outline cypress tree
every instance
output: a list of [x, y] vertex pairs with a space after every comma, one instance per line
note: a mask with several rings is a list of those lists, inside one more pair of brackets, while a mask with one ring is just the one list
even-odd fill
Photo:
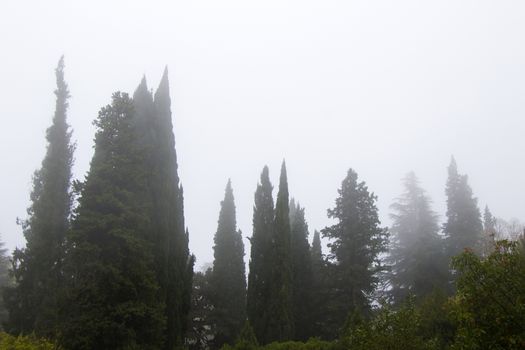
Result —
[[145, 181], [147, 174], [141, 165], [146, 155], [143, 148], [136, 145], [137, 134], [134, 125], [133, 104], [127, 94], [114, 93], [111, 104], [101, 110], [95, 124], [98, 130], [95, 139], [95, 150], [90, 169], [85, 181], [81, 186], [81, 195], [72, 230], [68, 237], [67, 276], [69, 276], [65, 299], [62, 305], [63, 320], [59, 339], [65, 349], [159, 349], [163, 342], [164, 319], [162, 302], [157, 297], [158, 285], [153, 267], [153, 254], [149, 240], [149, 219], [147, 214], [150, 210], [151, 202], [147, 201]]
[[374, 290], [378, 282], [377, 273], [383, 270], [379, 255], [386, 251], [388, 233], [385, 228], [381, 228], [376, 205], [377, 197], [369, 191], [364, 181], [358, 181], [358, 174], [351, 168], [338, 191], [339, 196], [336, 200], [335, 207], [328, 210], [328, 217], [337, 220], [336, 224], [322, 230], [323, 236], [331, 240], [329, 244], [330, 252], [329, 258], [334, 262], [331, 266], [332, 291], [331, 304], [329, 311], [332, 315], [332, 328], [335, 330], [343, 325], [348, 315], [358, 313], [367, 313], [370, 309], [369, 296]]
[[488, 206], [486, 206], [484, 211], [483, 218], [483, 243], [482, 252], [483, 256], [489, 256], [493, 251], [495, 246], [497, 230], [496, 229], [496, 218], [492, 214]]
[[189, 252], [188, 244], [189, 236], [184, 223], [183, 189], [179, 179], [171, 110], [171, 103], [167, 68], [166, 68], [154, 97], [154, 102], [156, 114], [156, 144], [154, 172], [156, 176], [152, 185], [156, 205], [155, 210], [157, 214], [156, 218], [160, 224], [160, 235], [166, 242], [167, 252], [165, 280], [161, 284], [166, 290], [167, 334], [167, 341], [165, 349], [170, 350], [183, 343], [191, 301], [192, 282], [194, 258]]
[[140, 83], [133, 96], [135, 111], [134, 125], [137, 132], [136, 142], [146, 154], [141, 164], [147, 175], [145, 179], [148, 191], [145, 195], [152, 205], [148, 214], [150, 219], [149, 238], [155, 252], [155, 268], [159, 285], [158, 298], [163, 301], [165, 317], [167, 322], [165, 334], [166, 342], [164, 348], [170, 350], [183, 343], [187, 325], [187, 321], [191, 300], [194, 257], [190, 255], [188, 247], [189, 236], [184, 223], [183, 190], [179, 179], [171, 110], [171, 102], [167, 67], [154, 97], [148, 89], [145, 77]]
[[268, 307], [265, 312], [267, 313], [267, 326], [266, 333], [262, 340], [266, 343], [292, 339], [294, 330], [292, 296], [293, 298], [292, 281], [291, 238], [289, 211], [289, 198], [286, 167], [284, 160], [281, 169], [279, 188], [276, 203], [275, 211], [274, 228], [272, 232], [272, 236], [269, 256], [271, 265], [271, 274], [269, 282], [269, 298]]
[[472, 191], [468, 183], [468, 176], [458, 174], [456, 160], [452, 157], [448, 170], [448, 178], [446, 186], [447, 206], [447, 220], [443, 226], [446, 242], [447, 256], [452, 257], [462, 252], [466, 248], [471, 249], [478, 253], [481, 251], [482, 241], [482, 230], [483, 230], [480, 211], [477, 205], [477, 199], [473, 197]]
[[439, 229], [437, 221], [437, 215], [430, 208], [430, 200], [424, 190], [420, 187], [418, 179], [414, 173], [410, 171], [403, 180], [404, 192], [391, 207], [394, 211], [391, 215], [393, 222], [391, 229], [392, 238], [390, 255], [389, 259], [392, 265], [390, 282], [392, 286], [391, 293], [396, 302], [403, 302], [410, 294], [420, 299], [428, 295], [436, 289], [444, 289], [446, 285], [447, 268], [442, 253], [442, 240], [438, 233]]
[[271, 247], [271, 243], [274, 227], [274, 203], [272, 193], [273, 187], [269, 178], [269, 168], [265, 166], [261, 174], [260, 180], [255, 193], [253, 213], [253, 233], [250, 240], [251, 244], [251, 249], [249, 267], [247, 299], [247, 312], [249, 321], [259, 342], [264, 342], [265, 337], [267, 317], [267, 310], [269, 306], [269, 288], [271, 273], [271, 261], [270, 257]]
[[231, 181], [228, 181], [225, 192], [225, 196], [221, 204], [217, 231], [214, 238], [214, 259], [212, 277], [213, 301], [213, 319], [216, 331], [215, 344], [220, 347], [225, 343], [233, 344], [246, 321], [246, 280], [244, 260], [244, 246], [241, 233], [236, 226], [236, 212]]
[[326, 292], [325, 273], [326, 268], [323, 256], [319, 230], [315, 230], [310, 251], [311, 281], [310, 295], [309, 310], [310, 325], [309, 330], [309, 337], [319, 337], [324, 336], [328, 333], [325, 329], [325, 326], [327, 315], [325, 308], [326, 299], [325, 296]]
[[56, 105], [52, 124], [47, 130], [46, 138], [48, 146], [41, 168], [33, 175], [33, 189], [31, 195], [31, 204], [28, 210], [28, 219], [22, 222], [23, 231], [26, 239], [26, 249], [16, 249], [13, 255], [13, 272], [16, 282], [16, 287], [5, 290], [6, 305], [9, 311], [9, 319], [6, 329], [13, 333], [26, 333], [33, 332], [42, 336], [53, 336], [56, 328], [57, 314], [58, 291], [61, 285], [63, 276], [62, 265], [64, 257], [64, 243], [66, 232], [69, 228], [72, 197], [71, 192], [71, 170], [73, 159], [74, 146], [71, 141], [71, 133], [67, 120], [68, 100], [70, 96], [67, 84], [64, 79], [64, 58], [61, 57], [55, 71], [57, 87], [54, 92], [56, 96]]
[[293, 319], [295, 327], [295, 333], [294, 338], [300, 340], [305, 341], [311, 336], [311, 319], [310, 315], [311, 307], [312, 271], [310, 251], [310, 246], [308, 240], [308, 227], [305, 217], [305, 210], [297, 203], [292, 199], [290, 203], [291, 246], [292, 277], [293, 305]]

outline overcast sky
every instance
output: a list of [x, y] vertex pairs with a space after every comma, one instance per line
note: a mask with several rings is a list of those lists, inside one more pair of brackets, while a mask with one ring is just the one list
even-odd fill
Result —
[[453, 153], [461, 173], [466, 173], [481, 208], [488, 204], [496, 217], [525, 219], [525, 0], [354, 1], [193, 1], [3, 1], [0, 11], [0, 115], [2, 126], [0, 130], [0, 233], [10, 249], [25, 243], [15, 219], [26, 215], [33, 171], [39, 167], [45, 152], [45, 129], [49, 126], [54, 110], [54, 69], [60, 56], [65, 53], [66, 77], [71, 93], [69, 116], [77, 146], [74, 177], [82, 180], [89, 166], [94, 136], [93, 120], [115, 90], [132, 93], [145, 73], [151, 88], [156, 88], [165, 65], [169, 67], [177, 151], [185, 198], [186, 223], [190, 231], [190, 250], [197, 255], [197, 267], [213, 260], [212, 240], [227, 179], [232, 178], [239, 225], [246, 237], [251, 235], [253, 196], [262, 167], [267, 163], [276, 190], [280, 163], [285, 157], [288, 168], [290, 192], [304, 207], [311, 231], [330, 224], [325, 210], [332, 206], [347, 169], [351, 166], [379, 197], [378, 205], [383, 223], [388, 225], [389, 206], [402, 190], [400, 178], [413, 169], [434, 201], [434, 209], [444, 218], [446, 168]]

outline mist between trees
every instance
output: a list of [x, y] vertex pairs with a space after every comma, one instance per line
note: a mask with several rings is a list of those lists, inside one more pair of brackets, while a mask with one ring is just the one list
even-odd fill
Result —
[[[47, 151], [40, 170], [35, 171], [27, 218], [20, 223], [28, 245], [9, 256], [5, 249], [0, 249], [0, 282], [3, 287], [0, 315], [5, 333], [0, 335], [0, 343], [10, 348], [69, 349], [258, 349], [521, 349], [525, 347], [525, 254], [522, 223], [497, 220], [486, 206], [482, 215], [465, 175], [460, 173], [453, 157], [448, 167], [446, 221], [442, 226], [415, 174], [410, 171], [403, 180], [404, 191], [391, 207], [392, 227], [381, 226], [375, 195], [353, 169], [349, 169], [341, 183], [333, 207], [326, 212], [335, 224], [313, 233], [312, 244], [303, 206], [289, 195], [286, 165], [283, 160], [275, 202], [268, 167], [263, 167], [255, 192], [249, 270], [245, 272], [243, 234], [237, 227], [233, 183], [227, 181], [213, 244], [214, 264], [204, 272], [194, 272], [194, 257], [187, 246], [191, 235], [184, 221], [184, 196], [178, 173], [167, 68], [154, 94], [143, 77], [133, 95], [116, 91], [96, 119], [95, 151], [84, 181], [72, 180], [71, 168], [75, 149], [67, 119], [69, 92], [64, 76], [64, 58], [60, 59], [56, 71], [56, 108], [51, 127], [47, 131]], [[321, 239], [328, 241], [326, 253], [322, 251]]]

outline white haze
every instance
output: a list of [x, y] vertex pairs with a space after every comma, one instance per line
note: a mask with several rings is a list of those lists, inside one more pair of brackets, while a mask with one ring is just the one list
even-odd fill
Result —
[[378, 207], [384, 224], [388, 224], [389, 206], [402, 189], [400, 180], [408, 170], [414, 170], [434, 201], [434, 209], [444, 218], [446, 169], [451, 155], [455, 154], [460, 172], [469, 174], [470, 183], [482, 209], [487, 203], [496, 217], [525, 219], [525, 200], [525, 2], [520, 0], [360, 1], [114, 1], [3, 1], [0, 11], [0, 115], [2, 126], [0, 133], [0, 233], [10, 249], [25, 244], [20, 228], [15, 223], [15, 217], [25, 217], [33, 171], [39, 167], [45, 151], [45, 129], [49, 126], [54, 109], [54, 68], [61, 54], [65, 54], [67, 80], [71, 93], [69, 116], [77, 146], [74, 176], [83, 180], [92, 154], [94, 128], [91, 123], [101, 106], [109, 103], [112, 91], [133, 91], [145, 73], [151, 88], [156, 88], [165, 65], [169, 66], [177, 150], [185, 198], [186, 221], [190, 231], [190, 249], [198, 257], [197, 267], [213, 260], [212, 240], [227, 179], [232, 178], [239, 225], [246, 237], [251, 235], [253, 196], [262, 166], [268, 163], [275, 189], [281, 160], [286, 158], [291, 194], [305, 207], [310, 229], [320, 229], [330, 223], [325, 210], [333, 205], [337, 189], [351, 166], [379, 197]]

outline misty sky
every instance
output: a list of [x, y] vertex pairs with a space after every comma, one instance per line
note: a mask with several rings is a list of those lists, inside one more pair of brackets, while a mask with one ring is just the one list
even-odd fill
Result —
[[185, 198], [186, 223], [190, 231], [190, 250], [198, 256], [197, 267], [213, 260], [212, 240], [227, 179], [232, 178], [239, 226], [246, 237], [251, 235], [253, 196], [262, 167], [267, 163], [276, 190], [281, 160], [287, 161], [290, 192], [304, 207], [311, 232], [329, 224], [325, 209], [332, 207], [346, 170], [351, 166], [378, 196], [382, 223], [388, 224], [389, 206], [402, 190], [400, 178], [413, 169], [434, 201], [434, 209], [444, 218], [446, 169], [452, 154], [456, 157], [460, 172], [466, 174], [482, 209], [487, 203], [496, 217], [525, 219], [525, 1], [493, 0], [385, 1], [215, 1], [3, 1], [0, 8], [0, 119], [0, 233], [10, 249], [25, 244], [21, 231], [14, 220], [26, 215], [33, 171], [39, 167], [45, 152], [45, 130], [50, 124], [54, 109], [54, 69], [61, 54], [65, 54], [66, 77], [71, 93], [69, 116], [77, 146], [74, 177], [82, 180], [90, 164], [94, 133], [92, 123], [101, 107], [110, 102], [111, 93], [118, 90], [132, 93], [145, 73], [151, 88], [156, 88], [165, 65], [169, 67], [177, 151]]

